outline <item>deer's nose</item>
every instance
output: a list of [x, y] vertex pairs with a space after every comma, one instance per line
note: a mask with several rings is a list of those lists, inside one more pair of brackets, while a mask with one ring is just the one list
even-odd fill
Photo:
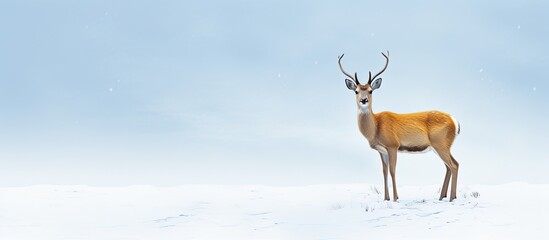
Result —
[[368, 99], [366, 98], [361, 98], [360, 101], [363, 105], [364, 104], [368, 102]]

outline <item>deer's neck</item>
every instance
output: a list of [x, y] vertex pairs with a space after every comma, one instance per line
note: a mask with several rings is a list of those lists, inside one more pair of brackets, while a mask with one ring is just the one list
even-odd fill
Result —
[[367, 112], [358, 111], [358, 124], [360, 132], [362, 133], [364, 137], [368, 140], [371, 145], [374, 144], [374, 140], [377, 133], [377, 125], [376, 120], [374, 115], [371, 110]]

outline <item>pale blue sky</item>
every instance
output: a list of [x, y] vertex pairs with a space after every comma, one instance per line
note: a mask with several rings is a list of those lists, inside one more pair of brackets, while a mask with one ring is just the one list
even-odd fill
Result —
[[[357, 130], [354, 94], [346, 89], [343, 76], [337, 68], [337, 56], [345, 52], [344, 64], [349, 71], [357, 71], [364, 80], [369, 70], [376, 71], [384, 65], [380, 51], [391, 50], [391, 62], [383, 77], [383, 85], [374, 94], [373, 111], [413, 112], [435, 109], [450, 113], [461, 122], [462, 131], [453, 148], [455, 157], [461, 164], [460, 183], [497, 183], [514, 181], [549, 182], [549, 156], [546, 152], [548, 108], [549, 30], [548, 1], [462, 1], [455, 3], [432, 1], [306, 1], [25, 1], [3, 1], [0, 11], [0, 110], [0, 186], [17, 186], [39, 184], [83, 184], [109, 186], [140, 184], [177, 185], [190, 183], [290, 185], [356, 182], [382, 184], [380, 156], [371, 148]], [[445, 169], [433, 152], [420, 155], [400, 154], [397, 168], [398, 184], [441, 184]]]

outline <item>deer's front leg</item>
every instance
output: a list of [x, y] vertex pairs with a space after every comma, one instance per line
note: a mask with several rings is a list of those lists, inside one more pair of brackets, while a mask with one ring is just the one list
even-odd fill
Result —
[[389, 158], [387, 154], [384, 154], [380, 152], [380, 154], [382, 165], [383, 172], [384, 188], [384, 200], [389, 201], [390, 199], [388, 188], [387, 177], [388, 172], [388, 168]]
[[398, 196], [397, 189], [395, 174], [396, 174], [396, 168], [397, 152], [397, 148], [390, 148], [389, 150], [388, 148], [389, 164], [389, 171], [392, 179], [393, 191], [393, 200], [396, 201], [398, 200]]

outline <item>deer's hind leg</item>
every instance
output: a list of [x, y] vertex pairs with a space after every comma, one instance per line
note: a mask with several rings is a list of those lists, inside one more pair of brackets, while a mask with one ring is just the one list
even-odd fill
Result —
[[439, 200], [441, 200], [446, 197], [447, 197], [448, 186], [449, 184], [451, 173], [450, 169], [445, 163], [446, 172], [444, 180], [442, 186], [440, 194], [440, 196]]
[[450, 152], [449, 147], [441, 146], [433, 146], [433, 147], [443, 161], [446, 166], [447, 170], [444, 182], [441, 191], [440, 199], [446, 197], [449, 181], [451, 177], [452, 184], [450, 196], [450, 201], [456, 200], [457, 180], [459, 166], [458, 162], [454, 159]]

